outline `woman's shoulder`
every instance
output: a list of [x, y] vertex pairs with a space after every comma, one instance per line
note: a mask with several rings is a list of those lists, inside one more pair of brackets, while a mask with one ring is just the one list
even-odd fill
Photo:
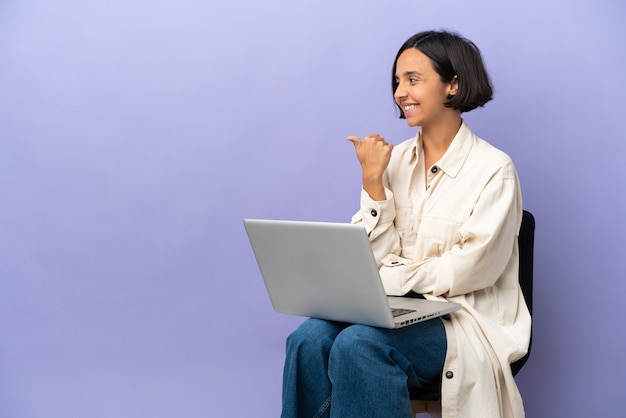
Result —
[[499, 172], [507, 178], [511, 175], [515, 175], [516, 169], [513, 160], [506, 152], [487, 141], [475, 135], [473, 137], [473, 145], [468, 160], [473, 165], [479, 167], [486, 172], [494, 173]]
[[511, 157], [504, 151], [486, 140], [474, 135], [473, 141], [474, 141], [474, 150], [482, 156], [486, 156], [493, 160], [507, 163], [512, 161]]
[[410, 150], [416, 148], [417, 146], [417, 141], [418, 135], [413, 136], [413, 137], [406, 139], [398, 144], [394, 146], [394, 149], [398, 149], [400, 151]]
[[417, 153], [417, 135], [399, 143], [393, 147], [392, 155], [392, 159], [399, 159], [403, 160], [407, 159], [411, 159], [415, 157]]
[[494, 163], [511, 164], [512, 160], [506, 152], [497, 147], [487, 140], [484, 139], [474, 132], [465, 121], [463, 121], [460, 132], [468, 140], [472, 142], [471, 152], [477, 159], [484, 159], [484, 161], [491, 161]]

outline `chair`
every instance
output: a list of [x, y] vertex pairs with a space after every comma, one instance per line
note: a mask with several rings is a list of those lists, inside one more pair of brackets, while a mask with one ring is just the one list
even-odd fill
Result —
[[[534, 241], [535, 221], [534, 216], [529, 212], [524, 210], [518, 239], [519, 247], [519, 278], [520, 286], [530, 313], [532, 316], [532, 304], [533, 282]], [[413, 414], [426, 413], [436, 416], [440, 416], [441, 412], [440, 400], [441, 394], [440, 390], [441, 382], [437, 382], [425, 388], [421, 388], [419, 392], [409, 387]], [[530, 354], [532, 339], [532, 328], [531, 330], [531, 338], [527, 354], [523, 357], [512, 364], [511, 367], [514, 377], [526, 362]]]

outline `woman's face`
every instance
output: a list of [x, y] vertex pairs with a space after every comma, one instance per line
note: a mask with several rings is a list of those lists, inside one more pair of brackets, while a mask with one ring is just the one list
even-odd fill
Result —
[[437, 122], [444, 113], [453, 110], [444, 106], [449, 94], [456, 94], [457, 88], [456, 79], [446, 83], [442, 82], [439, 75], [434, 69], [430, 60], [426, 55], [416, 48], [409, 48], [402, 52], [396, 63], [396, 69], [395, 78], [397, 86], [394, 96], [396, 103], [403, 110], [408, 126], [418, 126], [427, 127]]

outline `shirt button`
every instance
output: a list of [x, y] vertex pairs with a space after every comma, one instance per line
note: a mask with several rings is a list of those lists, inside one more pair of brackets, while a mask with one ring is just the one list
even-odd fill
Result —
[[435, 174], [438, 170], [439, 169], [435, 166], [433, 166], [430, 171], [431, 171], [431, 173]]
[[445, 374], [446, 378], [449, 379], [453, 378], [454, 377], [454, 373], [451, 371], [447, 371]]
[[377, 211], [374, 209], [372, 209], [371, 212], [370, 211], [372, 217], [376, 217], [377, 215]]

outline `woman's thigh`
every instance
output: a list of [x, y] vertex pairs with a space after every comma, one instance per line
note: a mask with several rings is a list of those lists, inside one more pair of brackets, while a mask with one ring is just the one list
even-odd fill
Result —
[[[441, 318], [437, 318], [397, 329], [388, 329], [359, 325], [352, 325], [345, 328], [336, 336], [332, 350], [336, 353], [342, 351], [349, 352], [352, 357], [358, 354], [364, 358], [370, 358], [389, 359], [398, 363], [400, 367], [406, 369], [409, 385], [418, 387], [430, 381], [438, 380], [442, 372], [447, 348], [447, 343], [445, 329]], [[361, 351], [360, 355], [355, 351]]]

